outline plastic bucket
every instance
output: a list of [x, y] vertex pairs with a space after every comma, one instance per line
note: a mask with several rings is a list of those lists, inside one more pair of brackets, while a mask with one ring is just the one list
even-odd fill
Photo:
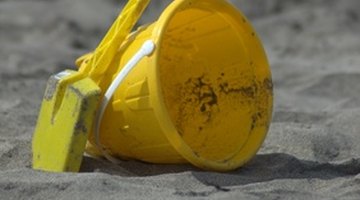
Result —
[[[157, 47], [152, 55], [141, 60], [125, 79], [116, 91], [102, 118], [100, 130], [100, 141], [110, 155], [122, 158], [140, 160], [153, 163], [190, 163], [204, 169], [223, 171], [235, 169], [242, 165], [254, 156], [260, 147], [267, 133], [271, 119], [272, 107], [272, 84], [270, 71], [264, 50], [258, 37], [246, 18], [235, 8], [226, 1], [220, 0], [176, 0], [168, 6], [157, 21], [132, 33], [121, 47], [112, 64], [113, 71], [108, 72], [100, 83], [100, 87], [108, 85], [138, 50], [146, 40], [152, 40]], [[91, 135], [89, 141], [96, 149], [95, 135]]]

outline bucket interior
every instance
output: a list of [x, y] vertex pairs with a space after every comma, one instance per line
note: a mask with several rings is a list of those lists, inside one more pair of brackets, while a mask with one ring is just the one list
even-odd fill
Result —
[[185, 9], [178, 10], [169, 20], [164, 30], [162, 38], [159, 43], [160, 47], [158, 63], [159, 69], [160, 87], [165, 105], [172, 122], [178, 133], [186, 144], [190, 147], [196, 156], [209, 160], [221, 162], [231, 159], [245, 144], [253, 127], [254, 101], [256, 91], [254, 70], [243, 40], [249, 34], [242, 28], [242, 24], [247, 22], [231, 15], [231, 12], [221, 12], [221, 10], [199, 4], [190, 6]]

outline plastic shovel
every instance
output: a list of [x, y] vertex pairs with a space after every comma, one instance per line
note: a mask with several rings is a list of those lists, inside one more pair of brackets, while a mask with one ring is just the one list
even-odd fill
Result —
[[104, 88], [100, 88], [98, 84], [101, 79], [103, 74], [109, 69], [109, 66], [119, 48], [132, 29], [147, 6], [150, 0], [129, 0], [127, 4], [95, 51], [77, 61], [80, 66], [80, 71], [66, 70], [50, 77], [43, 99], [32, 143], [33, 157], [33, 168], [41, 170], [57, 172], [78, 172], [82, 161], [86, 142], [92, 129], [98, 106], [104, 92]]

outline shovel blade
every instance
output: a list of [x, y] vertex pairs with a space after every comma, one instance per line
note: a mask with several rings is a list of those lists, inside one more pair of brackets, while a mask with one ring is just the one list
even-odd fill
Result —
[[100, 95], [100, 89], [90, 78], [84, 77], [78, 72], [72, 71], [65, 71], [51, 77], [48, 82], [46, 91], [43, 100], [32, 142], [33, 160], [33, 169], [55, 172], [78, 172], [80, 168], [87, 139], [92, 127], [93, 122], [98, 104]]

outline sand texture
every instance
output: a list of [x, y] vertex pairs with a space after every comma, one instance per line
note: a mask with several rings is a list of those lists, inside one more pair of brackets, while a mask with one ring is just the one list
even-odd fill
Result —
[[[0, 200], [75, 199], [227, 199], [267, 200], [274, 199], [326, 199], [359, 200], [360, 194], [360, 0], [269, 0], [233, 1], [250, 19], [262, 39], [270, 61], [273, 75], [275, 100], [273, 121], [267, 138], [258, 155], [247, 165], [235, 171], [227, 173], [205, 172], [189, 165], [155, 165], [132, 161], [124, 162], [117, 166], [88, 157], [84, 161], [80, 173], [63, 173], [58, 174], [35, 171], [31, 169], [31, 140], [46, 82], [50, 75], [65, 69], [74, 67], [73, 61], [80, 55], [93, 49], [101, 38], [121, 7], [119, 1], [111, 0], [0, 0]], [[152, 21], [169, 1], [154, 0], [140, 24]]]

